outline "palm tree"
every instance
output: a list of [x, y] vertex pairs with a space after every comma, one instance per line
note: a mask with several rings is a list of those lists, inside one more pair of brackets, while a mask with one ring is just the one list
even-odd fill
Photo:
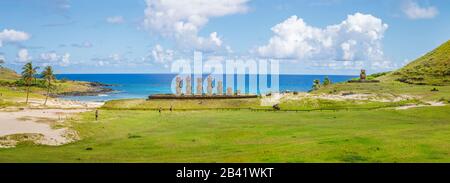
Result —
[[47, 84], [47, 93], [46, 98], [44, 103], [44, 107], [46, 104], [48, 99], [49, 93], [50, 95], [50, 90], [52, 87], [52, 81], [55, 80], [55, 76], [54, 76], [52, 67], [50, 66], [46, 66], [48, 67], [45, 67], [41, 74], [43, 76], [44, 80]]
[[27, 90], [26, 105], [28, 102], [29, 95], [31, 84], [37, 72], [38, 67], [33, 67], [32, 62], [27, 62], [22, 68], [22, 78], [24, 81], [27, 87]]
[[316, 90], [320, 88], [320, 80], [316, 80], [318, 79], [314, 80], [313, 81], [313, 90]]
[[332, 84], [331, 80], [327, 77], [329, 76], [326, 76], [323, 82], [323, 85], [326, 86]]

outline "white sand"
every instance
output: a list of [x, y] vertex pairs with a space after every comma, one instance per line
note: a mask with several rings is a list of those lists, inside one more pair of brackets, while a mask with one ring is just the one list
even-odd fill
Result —
[[285, 95], [278, 93], [272, 93], [271, 96], [263, 96], [261, 100], [261, 106], [272, 106], [279, 103], [281, 98]]
[[[283, 101], [292, 100], [301, 100], [307, 98], [311, 98], [333, 100], [340, 101], [351, 100], [362, 101], [360, 102], [366, 101], [389, 102], [396, 102], [415, 98], [413, 96], [405, 95], [399, 95], [385, 94], [381, 95], [371, 94], [345, 94], [347, 95], [339, 94], [312, 94], [303, 92], [299, 92], [299, 93], [295, 95], [292, 93], [274, 93], [270, 96], [263, 96], [261, 100], [261, 106], [272, 106], [279, 103]], [[419, 107], [446, 106], [446, 103], [440, 102], [428, 101], [426, 106], [422, 104], [418, 105], [414, 104], [397, 107], [394, 109], [402, 110]]]
[[[20, 111], [12, 112], [8, 112], [0, 111], [0, 137], [5, 136], [17, 134], [41, 134], [42, 138], [35, 139], [35, 143], [39, 144], [48, 145], [60, 145], [72, 142], [72, 141], [77, 140], [77, 136], [76, 132], [72, 130], [67, 128], [63, 128], [55, 129], [50, 126], [55, 125], [53, 124], [61, 123], [72, 115], [76, 113], [85, 112], [89, 110], [83, 109], [72, 109], [68, 110], [60, 109], [26, 109]], [[5, 140], [8, 142], [2, 142], [0, 139], [0, 144], [3, 144], [4, 147], [14, 146], [16, 142], [9, 140]]]
[[89, 111], [104, 105], [100, 102], [83, 102], [58, 99], [49, 99], [46, 106], [43, 105], [44, 99], [30, 99], [29, 102], [28, 108], [23, 109], [16, 107], [11, 107], [0, 109], [0, 138], [0, 147], [14, 147], [17, 142], [9, 135], [22, 134], [26, 134], [28, 140], [32, 140], [34, 143], [46, 145], [60, 145], [72, 142], [78, 139], [76, 131], [66, 128], [61, 128], [55, 129], [51, 127], [54, 125], [63, 122], [74, 114]]
[[428, 105], [422, 105], [424, 104], [416, 105], [416, 104], [401, 106], [394, 109], [398, 110], [404, 110], [412, 108], [422, 107], [426, 107], [441, 106], [445, 106], [446, 104], [442, 102], [428, 102], [427, 101]]
[[345, 95], [341, 94], [312, 94], [303, 92], [299, 92], [299, 93], [295, 95], [292, 93], [275, 93], [270, 96], [263, 96], [262, 100], [261, 105], [273, 105], [278, 103], [282, 101], [291, 100], [301, 100], [307, 98], [325, 99], [332, 100], [340, 101], [349, 100], [374, 101], [383, 102], [396, 102], [409, 99], [413, 99], [414, 97], [406, 95], [399, 95], [395, 96], [388, 94], [381, 96], [373, 94], [349, 94]]
[[[82, 109], [91, 108], [96, 108], [100, 107], [105, 103], [103, 102], [85, 102], [69, 100], [66, 100], [54, 98], [49, 98], [47, 102], [46, 106], [43, 105], [45, 100], [43, 99], [29, 99], [29, 106], [35, 108], [68, 108], [72, 109], [77, 108], [84, 108]], [[24, 100], [20, 102], [25, 102], [25, 100]]]

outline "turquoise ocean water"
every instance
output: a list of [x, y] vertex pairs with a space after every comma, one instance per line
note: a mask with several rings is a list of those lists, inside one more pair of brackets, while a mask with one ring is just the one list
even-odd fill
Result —
[[[133, 98], [145, 98], [152, 94], [156, 94], [171, 93], [171, 85], [175, 75], [173, 74], [60, 74], [56, 76], [59, 79], [63, 79], [83, 81], [97, 82], [114, 85], [109, 87], [116, 91], [114, 92], [92, 96], [77, 96], [63, 97], [72, 100], [91, 101], [104, 101], [116, 99]], [[279, 91], [307, 91], [311, 89], [313, 80], [318, 79], [322, 81], [327, 76], [323, 75], [279, 75]], [[332, 82], [342, 82], [358, 76], [329, 75]], [[246, 86], [248, 86], [249, 75], [246, 75]], [[258, 91], [258, 93], [267, 93], [264, 91]], [[226, 82], [226, 77], [224, 77], [224, 85]], [[202, 79], [206, 79], [205, 75]], [[267, 82], [270, 83], [270, 78]], [[192, 91], [195, 91], [194, 86]], [[235, 82], [237, 78], [235, 75]], [[224, 91], [225, 89], [227, 86], [224, 86]]]

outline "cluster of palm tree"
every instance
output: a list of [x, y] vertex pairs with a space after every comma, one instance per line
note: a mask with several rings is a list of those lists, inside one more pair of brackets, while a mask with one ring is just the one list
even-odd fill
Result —
[[313, 90], [316, 90], [323, 86], [327, 86], [331, 84], [332, 84], [332, 82], [328, 77], [327, 75], [324, 79], [323, 83], [321, 85], [320, 80], [317, 80], [317, 79], [313, 81], [313, 87], [312, 85]]
[[[22, 78], [25, 83], [26, 87], [27, 87], [26, 104], [28, 104], [30, 89], [33, 83], [36, 79], [37, 69], [38, 71], [39, 67], [34, 67], [32, 63], [33, 62], [27, 62], [22, 68]], [[52, 87], [52, 83], [55, 79], [55, 78], [52, 67], [47, 65], [41, 73], [41, 75], [44, 80], [46, 84], [47, 89], [47, 93], [44, 105], [46, 105], [50, 91]]]

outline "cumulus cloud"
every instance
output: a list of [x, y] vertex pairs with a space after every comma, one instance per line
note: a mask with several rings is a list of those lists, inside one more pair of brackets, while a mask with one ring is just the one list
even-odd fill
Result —
[[368, 14], [357, 13], [347, 16], [347, 19], [338, 24], [328, 26], [324, 28], [319, 28], [311, 26], [304, 22], [303, 19], [293, 16], [271, 28], [274, 34], [266, 45], [257, 47], [256, 51], [261, 57], [281, 59], [304, 60], [328, 60], [341, 61], [374, 60], [383, 60], [383, 54], [381, 41], [388, 26], [380, 19]]
[[161, 45], [157, 44], [151, 51], [151, 55], [152, 59], [155, 63], [162, 64], [163, 64], [164, 67], [168, 67], [168, 62], [172, 61], [174, 57], [174, 51], [170, 49], [164, 49]]
[[4, 29], [4, 30], [0, 32], [0, 47], [2, 47], [3, 43], [10, 42], [17, 42], [24, 41], [28, 40], [31, 36], [27, 33], [26, 32], [18, 31], [11, 29]]
[[62, 66], [66, 66], [70, 64], [70, 54], [68, 53], [66, 53], [62, 56], [60, 64]]
[[409, 0], [411, 1], [406, 1], [406, 2], [403, 6], [402, 10], [408, 18], [413, 19], [428, 19], [433, 18], [439, 14], [439, 12], [437, 8], [433, 6], [427, 7], [421, 7], [417, 2], [413, 1]]
[[216, 32], [212, 32], [208, 37], [202, 37], [198, 35], [201, 28], [208, 23], [209, 19], [215, 17], [219, 17], [239, 13], [246, 12], [248, 8], [247, 8], [246, 4], [248, 0], [230, 0], [226, 1], [218, 0], [187, 0], [183, 1], [175, 0], [146, 0], [147, 6], [145, 10], [145, 17], [142, 25], [147, 29], [167, 37], [170, 37], [174, 39], [181, 45], [187, 47], [191, 47], [199, 50], [206, 51], [216, 50], [222, 47], [222, 41]]
[[31, 60], [31, 55], [30, 57], [27, 49], [20, 49], [17, 54], [17, 60], [20, 62], [27, 62]]
[[39, 58], [41, 59], [39, 60], [44, 62], [44, 65], [50, 65], [57, 64], [61, 66], [68, 66], [70, 63], [70, 55], [69, 53], [65, 53], [62, 55], [58, 55], [57, 53], [53, 52], [48, 52], [44, 53], [41, 53]]
[[115, 24], [120, 24], [125, 22], [124, 18], [121, 16], [113, 16], [111, 17], [107, 17], [106, 20], [108, 23]]

